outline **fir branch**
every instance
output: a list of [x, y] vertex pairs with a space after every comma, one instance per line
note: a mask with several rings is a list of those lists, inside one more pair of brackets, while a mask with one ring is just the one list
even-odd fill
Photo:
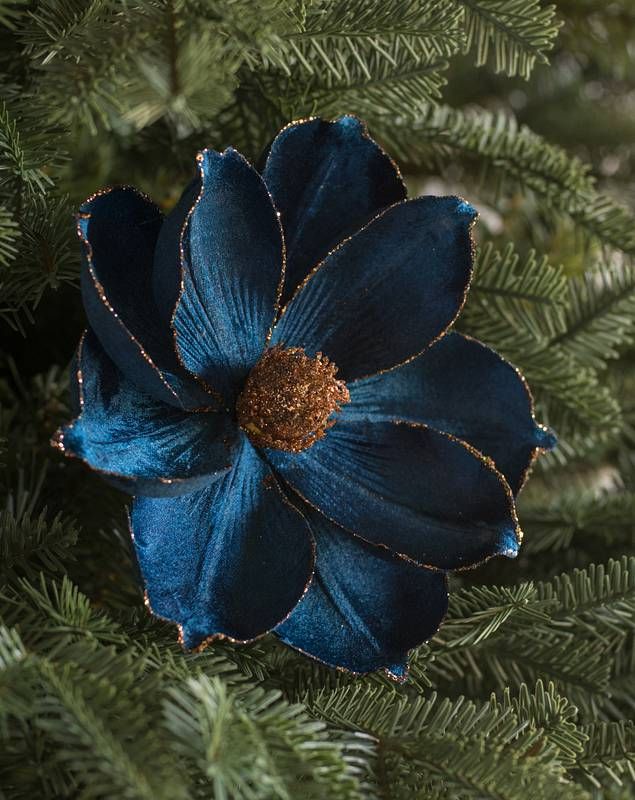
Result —
[[562, 268], [550, 265], [546, 255], [538, 258], [534, 250], [530, 251], [522, 263], [512, 243], [508, 243], [503, 250], [496, 250], [491, 242], [487, 242], [478, 252], [474, 266], [474, 275], [470, 290], [471, 295], [482, 296], [489, 299], [498, 298], [505, 302], [513, 303], [513, 309], [520, 309], [525, 304], [532, 304], [562, 307], [566, 304], [567, 281]]
[[478, 705], [461, 697], [455, 700], [441, 699], [434, 693], [428, 698], [419, 697], [412, 699], [378, 687], [370, 688], [358, 684], [334, 692], [318, 695], [311, 703], [312, 710], [333, 724], [366, 734], [374, 739], [381, 762], [378, 780], [384, 776], [385, 786], [409, 788], [411, 793], [417, 787], [426, 786], [426, 791], [450, 793], [453, 798], [519, 798], [527, 792], [530, 779], [532, 798], [575, 797], [574, 789], [562, 779], [562, 770], [550, 751], [541, 745], [541, 732], [514, 714], [510, 705], [503, 707], [494, 700]]
[[326, 69], [339, 84], [351, 77], [347, 64], [356, 63], [369, 80], [372, 76], [367, 66], [373, 57], [394, 66], [402, 51], [413, 64], [438, 57], [448, 57], [456, 53], [461, 45], [460, 12], [444, 0], [406, 5], [398, 0], [383, 2], [363, 0], [344, 1], [339, 0], [310, 11], [301, 30], [281, 37], [282, 50], [271, 54], [272, 65], [290, 75], [299, 68], [313, 77]]
[[36, 196], [46, 191], [53, 183], [48, 171], [53, 163], [59, 163], [61, 157], [60, 148], [54, 143], [60, 131], [43, 122], [42, 113], [31, 108], [28, 112], [22, 110], [29, 108], [27, 97], [21, 97], [22, 102], [20, 114], [13, 113], [5, 101], [0, 99], [0, 188], [17, 187], [18, 192], [23, 188]]
[[62, 663], [43, 659], [38, 660], [38, 673], [44, 689], [38, 700], [32, 723], [45, 733], [54, 750], [56, 762], [73, 776], [84, 797], [97, 799], [119, 796], [149, 800], [187, 798], [186, 785], [156, 734], [156, 699], [152, 693], [158, 689], [153, 676], [143, 678], [140, 668], [128, 654], [118, 655], [106, 649], [91, 647], [88, 643], [75, 646], [65, 653]]
[[37, 582], [21, 579], [16, 581], [0, 595], [0, 616], [7, 625], [19, 627], [24, 643], [32, 650], [37, 650], [49, 656], [64, 652], [71, 644], [84, 641], [95, 642], [105, 645], [123, 645], [127, 642], [125, 634], [119, 625], [104, 612], [94, 609], [89, 600], [65, 575], [60, 583], [48, 580], [42, 574]]
[[486, 64], [492, 50], [494, 54], [494, 67], [496, 72], [503, 72], [510, 76], [519, 75], [527, 80], [536, 62], [548, 63], [546, 53], [553, 48], [561, 22], [554, 19], [556, 8], [552, 5], [541, 7], [539, 0], [462, 0], [456, 0], [464, 12], [465, 38], [465, 53], [475, 49], [477, 67]]
[[632, 342], [635, 323], [635, 268], [626, 264], [618, 263], [572, 279], [569, 283], [569, 301], [563, 331], [552, 340], [551, 345], [556, 345], [571, 353], [580, 364], [603, 370], [608, 360], [618, 358], [621, 347]]
[[624, 557], [620, 560], [609, 560], [606, 565], [591, 565], [585, 570], [575, 570], [571, 573], [563, 573], [551, 582], [537, 584], [537, 599], [551, 605], [550, 619], [564, 632], [585, 627], [593, 637], [601, 637], [608, 633], [624, 637], [629, 628], [635, 627], [635, 558]]
[[348, 773], [340, 742], [331, 739], [324, 723], [311, 719], [301, 707], [289, 705], [282, 700], [279, 691], [265, 691], [261, 688], [229, 691], [218, 678], [192, 677], [183, 685], [171, 689], [164, 705], [165, 723], [171, 734], [175, 755], [199, 776], [197, 782], [203, 781], [196, 796], [207, 797], [212, 789], [215, 797], [260, 798], [292, 798], [295, 786], [302, 785], [303, 797], [320, 799], [326, 790], [332, 798], [359, 798], [356, 783]]
[[29, 665], [27, 652], [17, 631], [0, 624], [0, 735], [6, 739], [8, 733], [7, 718], [11, 716], [25, 716], [29, 714], [32, 707], [31, 696], [31, 685], [28, 679]]
[[575, 765], [598, 790], [602, 788], [602, 779], [606, 774], [610, 781], [620, 786], [624, 785], [623, 775], [635, 782], [635, 726], [632, 721], [627, 722], [622, 721], [613, 723], [597, 722], [584, 726], [582, 729], [587, 739], [583, 752], [578, 755]]
[[581, 231], [590, 239], [635, 255], [635, 222], [632, 213], [612, 200], [597, 193], [587, 166], [558, 147], [550, 144], [508, 115], [473, 109], [464, 111], [441, 105], [417, 109], [417, 116], [404, 123], [392, 119], [389, 126], [383, 125], [380, 116], [375, 124], [393, 154], [404, 163], [414, 168], [426, 167], [451, 154], [456, 153], [478, 162], [482, 170], [492, 170], [525, 190], [531, 190], [551, 209], [573, 220]]
[[0, 25], [10, 30], [15, 30], [17, 22], [22, 18], [22, 9], [20, 8], [27, 4], [28, 0], [0, 0]]
[[3, 272], [14, 258], [17, 252], [16, 243], [19, 237], [18, 225], [12, 213], [4, 206], [0, 205], [0, 276], [3, 276]]
[[[608, 688], [614, 661], [624, 648], [635, 610], [635, 560], [624, 559], [559, 576], [552, 581], [520, 585], [512, 589], [491, 587], [465, 589], [451, 594], [448, 618], [430, 645], [430, 657], [425, 657], [429, 676], [440, 686], [448, 681], [482, 691], [534, 682], [539, 677], [547, 677], [572, 700], [588, 708], [600, 702], [597, 693]], [[418, 668], [418, 656], [414, 661], [413, 670]]]
[[584, 749], [588, 735], [576, 725], [578, 711], [566, 697], [558, 693], [554, 684], [550, 682], [546, 687], [542, 680], [538, 680], [532, 691], [526, 684], [521, 684], [517, 695], [512, 694], [508, 688], [504, 690], [502, 703], [503, 707], [510, 707], [520, 719], [529, 721], [533, 729], [539, 730], [543, 737], [545, 745], [553, 748], [555, 760], [564, 768], [570, 768], [576, 764]]
[[[546, 343], [551, 334], [562, 330], [562, 314], [567, 302], [567, 281], [561, 267], [551, 266], [545, 256], [539, 259], [532, 249], [522, 263], [511, 242], [502, 250], [496, 250], [490, 241], [477, 253], [474, 268], [474, 276], [467, 301], [458, 325], [497, 349], [501, 348], [511, 358], [515, 351], [527, 353], [528, 339]], [[529, 346], [530, 351], [535, 351], [536, 347], [533, 341]]]
[[[438, 99], [445, 81], [444, 73], [449, 62], [436, 56], [414, 60], [407, 50], [398, 50], [390, 60], [372, 50], [361, 63], [353, 55], [345, 55], [337, 75], [329, 71], [316, 78], [298, 81], [295, 76], [287, 82], [284, 93], [285, 105], [293, 116], [313, 113], [328, 117], [351, 111], [370, 118], [401, 116], [411, 116]], [[278, 79], [269, 77], [263, 84], [269, 97], [280, 91]]]
[[630, 492], [606, 493], [598, 494], [592, 491], [582, 492], [570, 489], [566, 492], [553, 495], [545, 502], [536, 501], [527, 503], [521, 501], [521, 513], [527, 536], [522, 548], [528, 554], [565, 550], [571, 547], [579, 549], [589, 543], [593, 548], [619, 547], [623, 550], [632, 547], [635, 542], [635, 495]]
[[89, 0], [85, 3], [74, 0], [44, 0], [30, 13], [30, 24], [20, 31], [20, 37], [29, 55], [36, 61], [44, 66], [61, 54], [67, 51], [80, 56], [84, 50], [77, 49], [85, 36], [94, 36], [97, 29], [104, 35], [104, 27], [108, 19], [117, 11], [117, 4], [111, 0]]
[[10, 576], [23, 575], [33, 578], [41, 569], [50, 573], [60, 572], [71, 558], [71, 550], [77, 540], [77, 530], [73, 523], [57, 515], [50, 523], [46, 517], [46, 510], [36, 517], [27, 514], [16, 516], [9, 511], [0, 511], [0, 584], [5, 583]]

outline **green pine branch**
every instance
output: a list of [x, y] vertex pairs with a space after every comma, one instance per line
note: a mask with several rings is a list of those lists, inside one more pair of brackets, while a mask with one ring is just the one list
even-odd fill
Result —
[[332, 693], [322, 692], [310, 701], [312, 710], [334, 725], [369, 736], [375, 742], [376, 754], [375, 774], [379, 792], [396, 790], [398, 798], [424, 788], [427, 796], [450, 796], [460, 798], [495, 798], [499, 800], [521, 797], [529, 791], [535, 798], [580, 797], [579, 788], [568, 784], [554, 750], [546, 744], [543, 730], [515, 713], [510, 702], [502, 706], [493, 697], [489, 702], [477, 704], [463, 697], [453, 700], [436, 696], [409, 698], [390, 689], [353, 685]]
[[25, 6], [28, 0], [0, 0], [0, 25], [10, 30], [14, 30], [17, 22], [21, 19], [22, 11], [21, 6]]
[[42, 570], [51, 573], [62, 572], [65, 563], [72, 559], [72, 549], [77, 539], [77, 530], [72, 521], [65, 520], [59, 514], [48, 522], [45, 510], [38, 517], [27, 514], [17, 516], [9, 511], [0, 511], [0, 585], [10, 578], [20, 574], [32, 577]]
[[543, 500], [520, 502], [523, 524], [527, 534], [523, 547], [526, 554], [563, 551], [573, 547], [600, 550], [610, 547], [628, 550], [635, 544], [635, 495], [631, 492], [598, 493], [593, 491], [582, 492], [569, 489], [564, 493], [558, 493]]
[[324, 723], [312, 719], [301, 706], [287, 704], [279, 691], [237, 687], [230, 691], [220, 680], [201, 675], [169, 690], [164, 706], [165, 724], [172, 737], [173, 754], [196, 775], [199, 786], [196, 797], [209, 797], [212, 790], [215, 797], [259, 797], [292, 798], [297, 786], [302, 786], [303, 796], [317, 800], [325, 796], [350, 799], [359, 797], [356, 782], [349, 774], [341, 743], [331, 737]]
[[496, 250], [491, 242], [487, 242], [477, 254], [474, 266], [474, 275], [470, 289], [471, 297], [492, 299], [499, 298], [517, 311], [525, 307], [525, 304], [544, 304], [555, 307], [562, 307], [566, 305], [567, 282], [562, 268], [550, 265], [547, 256], [538, 257], [532, 249], [522, 262], [512, 243], [508, 243], [503, 250]]
[[427, 674], [439, 687], [449, 682], [484, 693], [495, 689], [535, 682], [538, 677], [548, 678], [571, 699], [588, 709], [602, 704], [599, 693], [608, 689], [613, 668], [625, 646], [635, 613], [635, 559], [624, 559], [559, 576], [548, 582], [523, 583], [516, 587], [474, 587], [451, 593], [448, 617], [430, 646], [430, 653], [415, 658], [414, 671], [418, 670], [420, 660], [426, 662]]
[[607, 776], [609, 781], [621, 787], [630, 782], [635, 782], [635, 726], [632, 721], [608, 722], [597, 722], [583, 727], [583, 731], [587, 739], [583, 750], [576, 759], [575, 765], [596, 789], [602, 789], [604, 780]]
[[383, 141], [400, 162], [414, 168], [426, 168], [456, 155], [478, 163], [482, 171], [487, 170], [500, 176], [525, 191], [530, 190], [551, 210], [572, 220], [589, 239], [635, 255], [635, 221], [632, 213], [611, 199], [597, 193], [587, 166], [558, 147], [550, 144], [525, 126], [521, 126], [509, 115], [474, 109], [465, 111], [440, 105], [418, 108], [416, 118], [403, 124], [396, 120], [386, 127], [378, 117], [376, 124]]
[[384, 2], [370, 2], [363, 0], [341, 1], [325, 4], [308, 13], [301, 30], [282, 36], [281, 49], [271, 54], [272, 65], [290, 75], [300, 69], [312, 77], [328, 71], [337, 83], [352, 79], [351, 67], [354, 63], [368, 80], [373, 76], [369, 65], [385, 62], [394, 67], [402, 54], [414, 64], [440, 57], [446, 58], [456, 53], [461, 46], [460, 11], [444, 0], [437, 0], [424, 4], [405, 4], [395, 0]]
[[[319, 77], [298, 81], [295, 76], [287, 81], [284, 91], [285, 105], [291, 116], [298, 117], [309, 113], [332, 117], [349, 111], [371, 119], [396, 116], [411, 116], [418, 113], [429, 103], [438, 100], [446, 80], [443, 73], [447, 70], [448, 61], [436, 55], [414, 59], [407, 50], [399, 50], [389, 59], [373, 50], [360, 62], [353, 55], [345, 55], [338, 74], [323, 71]], [[279, 90], [280, 80], [271, 76], [262, 82], [269, 97]]]
[[553, 339], [551, 344], [563, 347], [565, 351], [571, 353], [578, 363], [603, 370], [609, 360], [619, 357], [621, 348], [633, 341], [633, 329], [635, 325], [635, 269], [627, 264], [619, 263], [572, 279], [569, 284], [569, 301], [562, 332]]
[[15, 188], [19, 191], [23, 189], [35, 196], [45, 193], [53, 182], [49, 173], [51, 168], [59, 164], [64, 155], [56, 141], [61, 131], [47, 123], [44, 118], [44, 111], [30, 106], [28, 97], [21, 97], [20, 113], [14, 112], [4, 100], [0, 100], [0, 190], [6, 191], [7, 187]]
[[519, 75], [527, 80], [536, 62], [548, 63], [546, 53], [553, 48], [561, 23], [555, 16], [556, 9], [554, 5], [542, 6], [538, 0], [466, 0], [456, 0], [464, 12], [465, 38], [465, 52], [476, 50], [476, 62], [479, 67], [485, 64], [492, 58], [496, 72], [503, 72], [509, 76]]

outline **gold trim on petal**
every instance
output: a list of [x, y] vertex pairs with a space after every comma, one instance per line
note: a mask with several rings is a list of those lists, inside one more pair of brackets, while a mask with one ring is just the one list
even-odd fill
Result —
[[[428, 343], [422, 349], [401, 361], [389, 367], [346, 381], [351, 385], [358, 381], [362, 381], [375, 376], [385, 374], [409, 363], [421, 355], [443, 338], [452, 327], [460, 315], [465, 305], [473, 279], [476, 248], [473, 233], [474, 227], [480, 216], [477, 211], [475, 215], [470, 221], [468, 228], [470, 247], [470, 260], [468, 276], [457, 310], [450, 322], [443, 328], [441, 332]], [[312, 268], [304, 279], [298, 286], [291, 297], [280, 311], [276, 325], [280, 322], [292, 303], [309, 282], [324, 266], [331, 256], [344, 247], [347, 243], [370, 227], [378, 220], [395, 208], [421, 200], [423, 196], [398, 201], [384, 208], [364, 225], [336, 245]], [[465, 199], [457, 195], [447, 195], [451, 197], [469, 205]]]
[[[338, 665], [332, 664], [304, 650], [300, 647], [284, 641], [283, 644], [301, 654], [326, 667], [337, 671], [348, 676], [357, 677], [362, 677], [375, 674], [384, 673], [388, 679], [398, 684], [404, 684], [407, 680], [409, 676], [410, 668], [409, 662], [410, 656], [417, 648], [431, 640], [437, 634], [448, 615], [449, 607], [442, 616], [436, 628], [428, 638], [406, 651], [406, 669], [404, 677], [399, 676], [392, 672], [386, 667], [378, 667], [375, 669], [367, 671], [357, 671]], [[443, 575], [446, 596], [449, 597], [449, 584], [447, 571], [439, 570], [433, 570], [439, 572]], [[374, 547], [378, 546], [371, 543], [367, 543]], [[399, 555], [390, 551], [395, 556]]]
[[[530, 409], [530, 413], [532, 420], [536, 426], [545, 433], [550, 433], [551, 431], [549, 427], [537, 421], [535, 414], [536, 409], [535, 402], [531, 388], [527, 380], [521, 370], [500, 354], [497, 350], [481, 341], [463, 332], [457, 331], [457, 333], [465, 339], [476, 343], [493, 353], [504, 363], [510, 367], [517, 375], [525, 391], [528, 398]], [[549, 449], [538, 446], [532, 448], [530, 457], [527, 465], [521, 474], [521, 481], [517, 493], [518, 495], [522, 491], [540, 454], [549, 452]]]
[[[519, 522], [513, 493], [505, 477], [497, 468], [493, 460], [483, 454], [471, 445], [459, 438], [424, 423], [417, 423], [406, 420], [385, 420], [387, 424], [404, 425], [414, 428], [427, 429], [456, 442], [461, 445], [479, 460], [489, 471], [493, 472], [503, 488], [509, 504], [510, 513], [518, 543], [522, 542], [523, 534]], [[380, 542], [373, 542], [368, 540], [361, 534], [337, 521], [313, 502], [308, 500], [288, 478], [284, 476], [284, 481], [295, 494], [304, 502], [342, 530], [372, 546], [382, 548], [403, 560], [416, 566], [438, 572], [460, 572], [474, 569], [488, 562], [491, 558], [498, 557], [500, 553], [495, 553], [471, 565], [449, 569], [418, 561], [407, 554], [396, 551], [390, 545]]]
[[[272, 470], [268, 466], [271, 480], [267, 482], [266, 490], [270, 490], [275, 487], [283, 502], [295, 511], [303, 521], [309, 538], [311, 550], [311, 561], [308, 579], [302, 592], [295, 603], [285, 616], [265, 631], [251, 638], [245, 639], [238, 639], [226, 634], [218, 632], [206, 637], [196, 647], [187, 648], [184, 643], [184, 628], [183, 623], [162, 616], [153, 610], [151, 606], [146, 582], [144, 577], [144, 604], [152, 616], [160, 620], [176, 625], [178, 632], [177, 642], [186, 653], [200, 653], [215, 641], [226, 641], [233, 644], [242, 645], [250, 644], [271, 633], [273, 629], [288, 619], [298, 604], [306, 595], [313, 581], [315, 573], [317, 548], [311, 528], [303, 513], [290, 501], [282, 490]], [[133, 544], [135, 539], [130, 511], [127, 512], [129, 530]]]
[[[50, 445], [61, 452], [65, 457], [74, 459], [84, 464], [98, 474], [133, 484], [136, 480], [149, 480], [166, 485], [174, 485], [186, 482], [197, 478], [204, 477], [206, 473], [199, 475], [194, 475], [187, 478], [168, 478], [160, 477], [144, 478], [127, 475], [95, 467], [86, 459], [67, 449], [64, 440], [64, 429], [72, 429], [82, 416], [85, 404], [83, 384], [83, 374], [81, 368], [82, 353], [86, 335], [88, 331], [86, 329], [81, 336], [77, 351], [77, 366], [76, 379], [78, 384], [80, 413], [69, 423], [59, 428], [50, 439]], [[228, 463], [216, 472], [220, 473], [232, 468], [232, 464]], [[208, 413], [217, 413], [217, 409], [211, 408]], [[213, 480], [214, 473], [210, 473], [210, 480]], [[197, 409], [201, 412], [206, 409]], [[188, 414], [197, 412], [184, 412]]]
[[[274, 204], [273, 199], [261, 175], [240, 152], [232, 148], [227, 148], [221, 153], [210, 148], [205, 148], [196, 155], [197, 168], [201, 184], [198, 194], [186, 215], [179, 234], [179, 255], [180, 283], [179, 292], [172, 315], [170, 323], [174, 346], [179, 363], [190, 373], [183, 361], [177, 343], [176, 318], [185, 290], [185, 256], [184, 239], [186, 230], [193, 214], [201, 200], [205, 191], [205, 177], [203, 167], [204, 156], [209, 152], [213, 152], [223, 157], [230, 150], [237, 155], [258, 178], [262, 184], [271, 203], [280, 233], [281, 243], [281, 273], [277, 288], [271, 323], [263, 346], [264, 350], [273, 333], [284, 285], [286, 266], [286, 245], [279, 212]], [[203, 377], [191, 373], [205, 388], [223, 403], [223, 398], [219, 392], [208, 385]]]
[[[93, 261], [93, 249], [88, 237], [84, 235], [81, 229], [81, 220], [86, 220], [92, 217], [91, 212], [79, 212], [76, 216], [77, 221], [76, 230], [78, 236], [85, 248], [86, 260], [90, 277], [97, 293], [104, 306], [121, 327], [129, 339], [138, 349], [141, 356], [156, 373], [162, 383], [170, 393], [174, 396], [181, 406], [183, 405], [176, 391], [168, 382], [163, 373], [157, 366], [136, 337], [131, 332], [110, 303], [102, 283], [97, 278]], [[152, 204], [163, 219], [163, 215], [158, 207], [149, 197], [132, 186], [122, 185], [103, 188], [89, 196], [81, 205], [89, 203], [97, 198], [121, 189], [134, 192], [143, 199]]]

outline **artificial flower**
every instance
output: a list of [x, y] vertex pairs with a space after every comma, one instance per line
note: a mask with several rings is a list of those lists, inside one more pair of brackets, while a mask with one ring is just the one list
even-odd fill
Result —
[[183, 645], [193, 649], [219, 637], [245, 643], [271, 631], [287, 644], [327, 664], [361, 674], [382, 668], [398, 680], [406, 676], [408, 651], [435, 634], [447, 610], [447, 571], [469, 568], [495, 555], [516, 556], [521, 538], [514, 501], [537, 451], [553, 446], [553, 434], [535, 422], [530, 394], [519, 373], [490, 348], [450, 330], [465, 300], [472, 272], [474, 208], [457, 196], [408, 198], [399, 171], [356, 118], [346, 115], [333, 122], [312, 119], [290, 124], [276, 136], [257, 171], [232, 147], [221, 153], [206, 148], [197, 156], [197, 175], [167, 217], [144, 195], [128, 186], [101, 191], [82, 204], [77, 221], [83, 250], [82, 291], [89, 327], [80, 345], [75, 369], [78, 416], [56, 434], [55, 444], [134, 496], [130, 513], [134, 543], [152, 612], [178, 624]]

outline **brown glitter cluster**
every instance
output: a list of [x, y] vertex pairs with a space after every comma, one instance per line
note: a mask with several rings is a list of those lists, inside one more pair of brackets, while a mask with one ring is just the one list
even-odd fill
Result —
[[255, 445], [293, 452], [300, 452], [322, 438], [335, 421], [329, 417], [351, 398], [344, 382], [336, 378], [337, 366], [320, 352], [312, 359], [299, 347], [285, 348], [277, 345], [266, 350], [247, 378], [243, 391], [237, 401], [236, 407], [238, 423]]

